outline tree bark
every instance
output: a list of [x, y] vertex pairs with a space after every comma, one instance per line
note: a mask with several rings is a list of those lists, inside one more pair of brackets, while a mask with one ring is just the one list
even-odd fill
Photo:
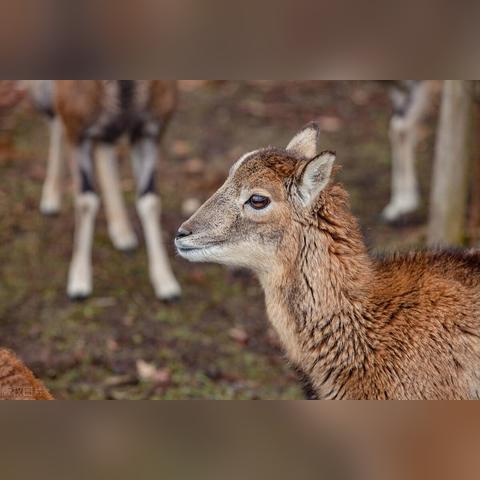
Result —
[[474, 129], [473, 127], [474, 136], [472, 144], [473, 150], [473, 161], [471, 181], [471, 198], [469, 210], [469, 219], [468, 232], [470, 241], [470, 245], [480, 245], [480, 102], [478, 96], [478, 90], [480, 86], [476, 81], [475, 92], [477, 95], [474, 102], [474, 113], [473, 117], [474, 121]]
[[469, 147], [469, 133], [471, 121], [472, 81], [450, 80], [444, 82], [439, 124], [437, 133], [430, 204], [430, 213], [428, 231], [428, 244], [432, 246], [459, 245], [463, 243], [464, 235], [468, 189]]

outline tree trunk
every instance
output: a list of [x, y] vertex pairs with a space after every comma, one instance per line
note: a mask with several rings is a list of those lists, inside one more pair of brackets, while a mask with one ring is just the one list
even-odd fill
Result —
[[428, 230], [428, 242], [429, 246], [446, 245], [458, 245], [463, 243], [466, 213], [468, 182], [469, 150], [469, 134], [471, 118], [472, 85], [470, 81], [451, 80], [444, 82], [439, 124], [436, 139], [432, 189], [430, 199], [430, 214]]
[[[471, 198], [469, 212], [469, 219], [468, 232], [470, 240], [470, 245], [480, 245], [480, 102], [478, 96], [474, 103], [474, 136], [472, 144], [473, 144], [473, 164], [471, 180]], [[475, 89], [476, 91], [479, 87], [478, 82], [476, 82]]]

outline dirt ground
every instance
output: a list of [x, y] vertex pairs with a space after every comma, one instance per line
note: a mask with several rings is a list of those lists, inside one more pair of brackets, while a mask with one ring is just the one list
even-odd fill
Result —
[[[349, 190], [353, 211], [359, 216], [368, 246], [376, 252], [422, 244], [425, 232], [425, 206], [413, 219], [393, 227], [382, 224], [379, 216], [388, 199], [390, 159], [388, 137], [389, 100], [383, 86], [372, 82], [182, 82], [179, 108], [164, 140], [164, 154], [159, 171], [159, 183], [163, 206], [164, 237], [184, 293], [181, 302], [168, 306], [155, 299], [148, 277], [144, 244], [131, 254], [116, 252], [109, 241], [103, 211], [97, 220], [94, 251], [94, 295], [82, 303], [70, 303], [65, 293], [67, 270], [72, 247], [73, 221], [69, 184], [66, 175], [64, 204], [60, 217], [44, 218], [38, 209], [48, 141], [45, 120], [21, 105], [5, 121], [0, 138], [0, 344], [16, 351], [59, 399], [188, 399], [192, 398], [243, 399], [302, 399], [302, 393], [281, 352], [275, 334], [268, 326], [261, 289], [251, 274], [214, 265], [190, 264], [175, 255], [172, 242], [174, 232], [185, 217], [181, 207], [186, 199], [204, 200], [222, 183], [231, 164], [246, 151], [268, 145], [285, 146], [296, 131], [310, 120], [317, 119], [322, 127], [323, 147], [335, 150], [342, 169], [337, 177]], [[434, 126], [428, 122], [418, 153], [423, 198], [427, 199]], [[123, 187], [138, 236], [142, 235], [134, 204], [134, 189], [127, 157], [122, 160]]]

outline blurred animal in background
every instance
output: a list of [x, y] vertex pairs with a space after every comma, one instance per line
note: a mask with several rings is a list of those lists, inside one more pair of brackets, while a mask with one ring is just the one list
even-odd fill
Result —
[[180, 287], [173, 274], [163, 242], [160, 220], [160, 201], [156, 187], [156, 171], [159, 158], [159, 143], [176, 105], [176, 83], [170, 81], [96, 80], [60, 80], [55, 82], [55, 107], [63, 126], [70, 151], [73, 174], [76, 186], [74, 251], [69, 270], [67, 292], [71, 299], [82, 299], [92, 294], [92, 248], [95, 220], [99, 204], [94, 172], [96, 162], [104, 198], [110, 236], [116, 248], [124, 251], [137, 247], [137, 238], [129, 221], [120, 186], [116, 147], [118, 139], [125, 135], [129, 138], [132, 163], [137, 192], [137, 209], [144, 231], [148, 254], [150, 278], [157, 297], [163, 300], [170, 300], [180, 296]]
[[331, 180], [335, 153], [319, 151], [318, 127], [312, 123], [296, 135], [285, 149], [266, 148], [247, 153], [234, 164], [225, 183], [196, 213], [179, 228], [175, 242], [179, 254], [190, 261], [213, 262], [249, 268], [257, 274], [264, 289], [268, 315], [293, 365], [308, 377], [317, 396], [324, 399], [472, 399], [480, 397], [480, 252], [419, 252], [382, 259], [371, 258], [367, 252], [356, 220], [350, 212], [347, 192]]
[[418, 144], [420, 131], [422, 123], [432, 107], [438, 87], [438, 82], [432, 81], [406, 80], [402, 81], [392, 81], [388, 82], [393, 111], [390, 121], [389, 134], [390, 139], [392, 168], [391, 173], [391, 195], [389, 203], [382, 212], [382, 217], [389, 222], [394, 222], [402, 217], [415, 211], [420, 206], [420, 195], [415, 163], [415, 152]]
[[[64, 155], [64, 138], [63, 123], [56, 109], [56, 80], [29, 80], [20, 82], [27, 89], [32, 106], [48, 120], [50, 125], [49, 144], [49, 152], [47, 162], [46, 175], [42, 190], [40, 209], [42, 213], [48, 216], [55, 215], [60, 212], [61, 204], [64, 163], [66, 162]], [[106, 169], [102, 164], [96, 171], [99, 177], [99, 182], [102, 193], [106, 199], [108, 229], [113, 245], [120, 250], [128, 250], [137, 247], [137, 241], [134, 233], [129, 223], [122, 203], [123, 199], [118, 199], [119, 204], [112, 204], [110, 200], [115, 194], [115, 188], [119, 188], [114, 180], [118, 177], [118, 168], [116, 160], [112, 159]], [[112, 192], [107, 192], [108, 188], [113, 188]]]
[[0, 400], [53, 400], [52, 396], [40, 380], [38, 380], [28, 368], [16, 357], [14, 353], [6, 349], [0, 349]]

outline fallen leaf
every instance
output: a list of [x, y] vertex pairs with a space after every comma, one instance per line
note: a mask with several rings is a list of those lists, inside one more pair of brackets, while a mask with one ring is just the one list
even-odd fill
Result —
[[229, 334], [230, 338], [243, 345], [247, 344], [249, 339], [249, 337], [247, 333], [243, 328], [239, 327], [234, 327], [229, 330]]
[[148, 381], [160, 385], [165, 385], [169, 383], [171, 379], [171, 375], [169, 369], [165, 368], [158, 368], [153, 364], [145, 361], [139, 358], [136, 362], [137, 373], [140, 379], [144, 381]]

